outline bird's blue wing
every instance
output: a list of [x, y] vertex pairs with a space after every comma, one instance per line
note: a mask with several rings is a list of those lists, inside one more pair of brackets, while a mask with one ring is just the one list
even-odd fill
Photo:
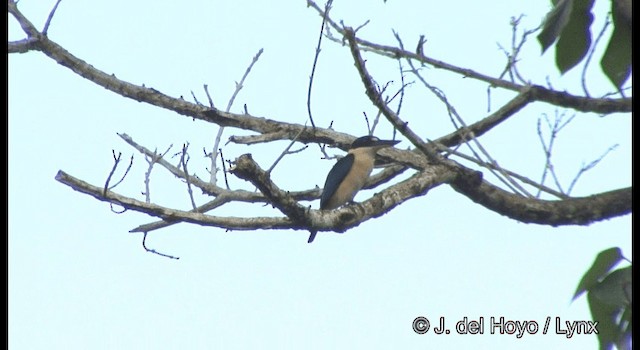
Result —
[[320, 203], [320, 208], [324, 209], [325, 205], [336, 191], [343, 180], [346, 177], [353, 165], [354, 159], [355, 158], [353, 154], [347, 154], [347, 155], [338, 160], [329, 173], [326, 179]]

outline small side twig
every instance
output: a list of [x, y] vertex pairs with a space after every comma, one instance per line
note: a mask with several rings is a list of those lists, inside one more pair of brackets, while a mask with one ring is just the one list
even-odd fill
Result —
[[[288, 154], [291, 154], [290, 149], [297, 140], [300, 135], [306, 130], [306, 124], [305, 122], [305, 127], [302, 128], [295, 136], [288, 145], [283, 151], [265, 173], [270, 174], [271, 172], [283, 157]], [[307, 147], [303, 147], [304, 150]], [[299, 152], [298, 150], [296, 153]]]
[[570, 194], [581, 175], [582, 175], [589, 170], [593, 168], [608, 155], [611, 151], [615, 150], [618, 146], [618, 144], [615, 144], [607, 149], [601, 156], [593, 161], [586, 165], [585, 166], [583, 162], [583, 165], [576, 175], [574, 179], [572, 181], [567, 191], [567, 195], [569, 195]]
[[148, 167], [145, 173], [145, 177], [144, 182], [145, 186], [145, 190], [144, 194], [146, 203], [151, 203], [150, 196], [150, 176], [154, 166], [157, 162], [161, 159], [169, 152], [173, 145], [169, 145], [169, 146], [165, 152], [159, 155], [157, 153], [157, 149], [154, 150], [153, 154], [149, 156], [145, 155], [145, 159], [148, 163]]
[[[220, 141], [224, 130], [224, 126], [221, 126], [217, 132], [212, 150], [209, 154], [211, 160], [210, 179], [210, 184], [215, 184], [217, 181], [217, 152], [220, 148]], [[226, 106], [226, 112], [229, 112], [237, 96], [244, 85], [244, 83], [250, 72], [253, 67], [257, 62], [264, 50], [262, 47], [253, 58], [239, 82], [236, 82], [236, 87]], [[211, 107], [213, 109], [213, 103], [208, 91], [208, 88], [205, 84], [205, 90], [209, 99]], [[245, 114], [246, 112], [246, 103], [245, 105]]]
[[371, 126], [367, 115], [366, 112], [363, 111], [363, 115], [365, 119], [366, 125], [367, 125], [368, 135], [373, 135], [373, 130]]
[[197, 99], [197, 98], [194, 92], [193, 91], [192, 89], [191, 91], [190, 91], [195, 103], [200, 106], [204, 105]]
[[221, 141], [222, 135], [224, 131], [224, 126], [220, 126], [217, 133], [214, 142], [213, 150], [206, 155], [211, 159], [210, 180], [208, 181], [212, 184], [217, 184], [217, 173], [218, 169], [217, 164], [217, 154], [216, 150], [218, 150], [221, 148], [219, 146]]
[[122, 214], [126, 212], [127, 210], [128, 209], [124, 208], [123, 209], [119, 211], [114, 208], [114, 204], [112, 203], [110, 203], [110, 209], [113, 213], [118, 214]]
[[114, 188], [122, 182], [128, 173], [132, 166], [133, 160], [133, 155], [131, 156], [129, 165], [128, 166], [120, 180], [115, 183], [114, 185], [110, 186], [109, 185], [109, 184], [114, 173], [121, 159], [121, 153], [120, 151], [116, 157], [115, 152], [116, 151], [112, 150], [112, 154], [114, 159], [114, 164], [108, 176], [104, 186], [103, 195], [107, 196], [106, 195], [107, 190], [110, 190]]
[[46, 36], [48, 34], [48, 30], [51, 23], [53, 17], [57, 9], [59, 4], [60, 4], [61, 0], [57, 0], [57, 1], [53, 8], [49, 14], [42, 31], [42, 34]]
[[[405, 91], [405, 87], [409, 84], [405, 84], [405, 79], [404, 72], [401, 60], [398, 60], [398, 66], [400, 74], [401, 84], [402, 87], [399, 89], [400, 97], [396, 111], [396, 115], [400, 116], [401, 109], [403, 101]], [[424, 42], [424, 35], [421, 35], [420, 38], [419, 49], [422, 50], [422, 46]], [[395, 97], [395, 96], [391, 98], [392, 101]]]
[[[562, 199], [566, 199], [570, 197], [563, 193], [554, 190], [536, 182], [528, 178], [518, 174], [512, 171], [503, 168], [503, 170], [511, 176], [524, 183], [556, 197]], [[484, 167], [488, 169], [496, 169], [494, 164], [488, 163], [471, 156], [465, 154], [449, 148], [441, 144], [436, 141], [431, 141], [436, 145], [437, 149], [448, 154], [451, 154], [478, 165]]]
[[215, 108], [212, 97], [211, 97], [208, 89], [208, 85], [207, 84], [203, 84], [203, 87], [205, 92], [208, 99], [209, 104], [212, 109], [214, 109]]
[[[539, 184], [544, 185], [547, 174], [551, 174], [556, 186], [560, 192], [565, 193], [563, 190], [554, 168], [551, 160], [552, 156], [552, 153], [555, 141], [560, 131], [574, 119], [575, 114], [566, 120], [562, 121], [565, 115], [564, 113], [559, 114], [556, 110], [554, 123], [551, 123], [547, 114], [543, 114], [550, 134], [548, 143], [546, 142], [541, 129], [541, 119], [539, 118], [537, 122], [537, 131], [545, 156], [545, 163], [543, 173]], [[540, 192], [536, 195], [539, 196]]]
[[105, 183], [103, 192], [103, 196], [106, 196], [106, 193], [109, 187], [109, 183], [120, 161], [121, 153], [120, 151], [117, 157], [114, 152], [116, 151], [112, 150], [114, 160], [114, 164], [107, 178]]
[[226, 111], [229, 112], [238, 94], [243, 87], [243, 85], [250, 72], [253, 67], [257, 62], [264, 50], [263, 48], [260, 48], [256, 55], [252, 59], [252, 61], [247, 68], [240, 81], [236, 83], [236, 88], [233, 93], [227, 104]]
[[328, 0], [325, 5], [325, 8], [319, 36], [315, 54], [308, 88], [307, 105], [308, 112], [310, 123], [315, 131], [316, 126], [312, 117], [311, 106], [311, 96], [313, 80], [317, 63], [319, 57], [321, 44], [324, 30], [326, 22], [333, 0]]
[[600, 41], [611, 22], [610, 15], [608, 15], [602, 28], [591, 47], [586, 57], [585, 64], [584, 64], [581, 76], [581, 83], [586, 97], [591, 97], [587, 89], [586, 80], [586, 73], [592, 58], [594, 54], [595, 50], [598, 46], [599, 41]]
[[[511, 52], [508, 51], [499, 44], [497, 45], [505, 54], [507, 58], [507, 63], [503, 71], [499, 76], [498, 79], [502, 79], [508, 72], [510, 79], [510, 81], [515, 83], [516, 79], [521, 83], [525, 85], [529, 83], [522, 77], [517, 68], [518, 56], [528, 36], [538, 31], [541, 25], [531, 30], [524, 30], [520, 38], [519, 43], [517, 40], [518, 26], [521, 20], [524, 15], [520, 15], [518, 18], [512, 17], [510, 23], [512, 29], [511, 42]], [[491, 88], [496, 87], [493, 85], [489, 85], [487, 89], [488, 95]], [[490, 111], [490, 104], [489, 109]]]
[[110, 190], [114, 188], [120, 184], [125, 178], [130, 170], [132, 166], [134, 157], [133, 154], [132, 154], [130, 158], [130, 162], [121, 178], [114, 184], [108, 188]]
[[221, 162], [223, 167], [223, 171], [225, 183], [227, 190], [230, 190], [230, 186], [229, 186], [227, 173], [228, 173], [226, 168], [225, 161], [222, 150], [222, 148], [219, 148], [220, 158], [221, 156]]
[[147, 232], [144, 232], [143, 235], [142, 245], [145, 250], [146, 251], [164, 257], [177, 260], [180, 258], [178, 257], [159, 252], [154, 249], [151, 249], [146, 246], [146, 244]]
[[191, 187], [190, 176], [187, 168], [187, 164], [189, 159], [189, 157], [187, 152], [189, 144], [187, 143], [183, 145], [182, 151], [181, 155], [180, 162], [183, 168], [184, 173], [188, 191], [192, 206], [194, 210], [197, 208], [193, 195], [193, 192]]

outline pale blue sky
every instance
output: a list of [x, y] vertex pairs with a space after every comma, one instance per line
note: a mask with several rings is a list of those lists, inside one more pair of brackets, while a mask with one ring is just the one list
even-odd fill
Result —
[[[570, 302], [578, 282], [599, 251], [617, 245], [631, 258], [631, 215], [581, 227], [552, 227], [522, 224], [480, 207], [444, 185], [344, 234], [323, 233], [309, 246], [306, 232], [280, 231], [234, 232], [183, 224], [151, 233], [146, 244], [181, 260], [170, 260], [143, 251], [140, 235], [127, 231], [152, 219], [138, 213], [113, 214], [108, 206], [53, 180], [60, 169], [96, 185], [103, 184], [112, 165], [111, 149], [136, 157], [130, 175], [116, 191], [141, 199], [146, 161], [115, 134], [124, 132], [151, 149], [190, 142], [193, 154], [189, 168], [205, 178], [207, 162], [200, 150], [211, 146], [218, 127], [120, 97], [80, 77], [38, 52], [9, 55], [9, 237], [9, 348], [16, 349], [165, 349], [329, 348], [482, 349], [597, 348], [595, 335], [524, 335], [481, 335], [417, 335], [410, 326], [415, 317], [445, 318], [450, 329], [463, 316], [537, 321], [541, 326], [548, 315], [570, 321], [591, 319], [585, 297]], [[191, 100], [191, 90], [205, 103], [203, 84], [208, 84], [217, 107], [225, 106], [237, 82], [260, 47], [265, 49], [231, 111], [240, 112], [244, 103], [253, 115], [297, 123], [305, 123], [307, 86], [320, 23], [318, 15], [302, 1], [273, 2], [233, 1], [64, 1], [60, 5], [49, 30], [50, 38], [93, 66], [127, 81]], [[366, 40], [396, 45], [391, 29], [397, 29], [408, 47], [414, 47], [421, 33], [427, 38], [426, 55], [490, 75], [500, 74], [505, 59], [497, 44], [510, 45], [509, 17], [525, 13], [521, 28], [537, 27], [549, 7], [545, 1], [444, 2], [440, 1], [335, 1], [332, 16], [354, 27], [371, 20], [359, 33]], [[616, 142], [620, 146], [579, 182], [573, 194], [584, 195], [628, 186], [631, 182], [631, 114], [602, 117], [590, 114], [577, 116], [558, 138], [554, 158], [562, 183], [567, 186], [583, 162], [591, 162]], [[312, 103], [316, 124], [357, 135], [367, 133], [362, 114], [375, 115], [346, 48], [325, 40], [316, 73]], [[544, 159], [536, 132], [536, 119], [543, 113], [554, 114], [552, 105], [529, 106], [480, 141], [502, 165], [538, 180]], [[425, 68], [424, 77], [443, 90], [467, 124], [487, 116], [486, 86], [440, 70]], [[333, 162], [322, 160], [316, 146], [286, 158], [273, 173], [274, 181], [287, 191], [321, 186]], [[420, 134], [433, 139], [453, 130], [443, 106], [417, 83], [408, 90], [402, 114]], [[548, 75], [555, 87], [581, 95], [579, 70], [560, 78], [553, 65], [553, 51], [541, 57], [533, 37], [522, 52], [521, 73], [542, 85]], [[187, 210], [190, 205], [184, 184], [157, 167], [152, 178], [152, 201]], [[225, 146], [224, 155], [230, 160], [248, 151], [266, 169], [286, 145], [283, 141], [267, 147]], [[18, 8], [41, 29], [54, 2], [21, 0]], [[378, 81], [398, 80], [396, 62], [367, 55], [368, 66]], [[253, 215], [274, 212], [259, 206], [234, 205], [217, 211], [216, 215]], [[595, 65], [588, 77], [593, 95], [612, 90]], [[24, 33], [9, 16], [9, 40], [23, 39]], [[493, 91], [492, 111], [514, 95]], [[389, 137], [392, 129], [383, 121], [376, 136]], [[233, 188], [249, 188], [244, 181], [230, 177]], [[356, 197], [360, 202], [374, 193], [366, 190]], [[599, 32], [603, 18], [597, 17], [593, 32]], [[227, 130], [224, 137], [247, 133]], [[597, 0], [600, 9], [609, 2]], [[305, 171], [293, 171], [301, 163]]]

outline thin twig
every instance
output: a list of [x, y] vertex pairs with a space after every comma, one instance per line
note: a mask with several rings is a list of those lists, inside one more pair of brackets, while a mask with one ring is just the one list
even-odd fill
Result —
[[197, 98], [194, 92], [192, 91], [194, 90], [191, 90], [191, 94], [194, 100], [197, 105], [201, 106], [203, 105]]
[[[356, 28], [355, 27], [354, 32], [356, 32], [357, 34], [357, 32], [371, 22], [369, 21], [371, 20], [366, 20], [365, 22]], [[327, 12], [326, 10], [325, 13]]]
[[189, 159], [188, 153], [187, 152], [189, 144], [187, 144], [189, 143], [183, 144], [182, 152], [180, 160], [181, 165], [182, 163], [183, 170], [185, 174], [185, 178], [187, 185], [188, 192], [192, 206], [193, 209], [195, 210], [197, 207], [193, 196], [193, 192], [191, 187], [190, 176], [187, 168], [187, 164]]
[[205, 92], [208, 99], [209, 104], [212, 109], [214, 109], [215, 108], [212, 97], [211, 96], [208, 89], [208, 85], [207, 84], [203, 84], [203, 87]]
[[[556, 191], [530, 179], [507, 169], [502, 169], [511, 176], [524, 183], [561, 199], [566, 199], [570, 197], [563, 193]], [[439, 150], [456, 156], [479, 165], [488, 169], [495, 169], [495, 165], [483, 161], [476, 158], [457, 151], [454, 148], [453, 150], [435, 141], [432, 141]]]
[[264, 50], [262, 47], [253, 58], [252, 61], [245, 71], [240, 81], [236, 83], [236, 88], [227, 104], [226, 111], [229, 112], [238, 94], [243, 87], [243, 85], [250, 72], [253, 67], [257, 62]]
[[56, 11], [59, 4], [60, 4], [61, 0], [57, 0], [57, 1], [53, 8], [49, 14], [42, 31], [42, 34], [46, 36], [48, 34], [48, 30], [51, 23], [53, 17]]
[[166, 254], [159, 252], [154, 249], [151, 249], [146, 246], [146, 244], [147, 232], [144, 232], [143, 235], [142, 245], [145, 250], [145, 251], [162, 256], [163, 257], [164, 257], [177, 260], [180, 258], [178, 257]]
[[288, 145], [283, 151], [265, 173], [270, 174], [271, 172], [283, 157], [287, 154], [289, 154], [289, 150], [297, 140], [300, 135], [306, 130], [306, 124], [305, 122], [305, 127], [302, 128], [295, 136]]
[[[406, 86], [409, 84], [405, 84], [405, 79], [403, 67], [401, 62], [403, 61], [399, 60], [398, 59], [398, 64], [401, 80], [401, 89], [399, 90], [400, 96], [400, 97], [396, 111], [396, 115], [400, 116], [401, 109], [403, 101], [405, 91], [404, 91]], [[424, 35], [420, 35], [420, 42], [418, 47], [422, 50], [422, 46], [424, 42]], [[390, 101], [392, 101], [395, 97], [396, 96], [392, 97]]]
[[325, 8], [321, 27], [317, 45], [311, 72], [309, 84], [308, 88], [307, 105], [309, 119], [314, 130], [315, 130], [315, 124], [312, 117], [311, 106], [311, 96], [313, 80], [317, 63], [319, 56], [322, 38], [327, 17], [331, 7], [333, 0], [328, 0], [325, 5]]
[[221, 156], [221, 161], [223, 168], [223, 172], [225, 183], [227, 190], [230, 190], [230, 187], [228, 181], [227, 171], [225, 163], [225, 160], [223, 155], [222, 148], [219, 148], [220, 158]]
[[615, 150], [618, 146], [618, 144], [615, 144], [607, 149], [601, 156], [593, 161], [586, 165], [583, 164], [583, 165], [575, 177], [572, 181], [567, 191], [567, 195], [569, 195], [570, 194], [581, 175], [582, 175], [589, 170], [593, 168], [608, 155], [611, 151]]
[[214, 140], [214, 145], [212, 151], [208, 155], [211, 160], [210, 179], [209, 181], [212, 185], [217, 183], [217, 174], [218, 170], [217, 163], [217, 154], [216, 150], [218, 150], [221, 148], [219, 146], [221, 141], [222, 135], [224, 131], [224, 126], [220, 126]]
[[[224, 131], [224, 126], [221, 126], [218, 130], [215, 138], [214, 143], [212, 150], [209, 154], [211, 159], [210, 182], [211, 184], [215, 184], [217, 181], [217, 152], [220, 148], [220, 142], [222, 135]], [[234, 103], [235, 99], [244, 85], [244, 83], [250, 72], [253, 67], [257, 62], [264, 50], [261, 48], [253, 58], [251, 62], [245, 71], [239, 82], [236, 82], [236, 86], [234, 91], [228, 102], [226, 109], [226, 112], [230, 112], [230, 110]], [[207, 93], [207, 95], [210, 99], [210, 103], [213, 109], [213, 103], [208, 93], [206, 86], [205, 85], [205, 90]], [[245, 114], [246, 112], [246, 103], [245, 105]]]
[[[524, 15], [520, 15], [518, 18], [512, 17], [510, 23], [512, 29], [511, 42], [511, 51], [509, 52], [499, 44], [498, 45], [500, 49], [504, 52], [507, 58], [507, 63], [502, 73], [498, 77], [498, 79], [502, 79], [505, 74], [508, 73], [511, 81], [515, 83], [516, 78], [524, 85], [530, 84], [522, 77], [517, 68], [518, 56], [528, 36], [538, 31], [541, 25], [533, 29], [524, 31], [518, 44], [516, 38], [517, 38], [518, 26], [521, 20]], [[492, 84], [487, 89], [494, 87]]]
[[150, 176], [154, 166], [157, 162], [161, 159], [169, 152], [173, 145], [169, 145], [166, 151], [160, 155], [157, 154], [157, 147], [154, 151], [152, 155], [148, 156], [145, 153], [145, 159], [148, 163], [148, 167], [145, 173], [145, 177], [144, 181], [145, 185], [145, 200], [147, 203], [151, 203], [150, 196]]
[[[547, 114], [543, 114], [550, 134], [548, 143], [546, 143], [542, 132], [540, 118], [538, 119], [537, 126], [537, 131], [541, 145], [545, 154], [545, 163], [542, 176], [540, 182], [542, 186], [546, 180], [547, 173], [551, 174], [552, 177], [556, 186], [560, 192], [565, 193], [563, 190], [558, 177], [555, 171], [552, 161], [551, 162], [552, 153], [555, 141], [560, 131], [572, 121], [576, 114], [574, 114], [566, 120], [563, 120], [565, 113], [558, 114], [556, 109], [554, 121], [552, 124]], [[539, 197], [540, 192], [538, 192]]]
[[366, 112], [363, 111], [363, 115], [365, 119], [366, 125], [367, 125], [368, 135], [373, 135], [373, 130], [369, 122], [368, 116], [367, 116]]
[[[378, 110], [378, 112], [377, 112], [371, 127], [370, 135], [373, 135], [377, 126], [379, 123], [380, 117], [382, 116], [382, 112]], [[387, 102], [388, 103], [391, 101]]]
[[130, 170], [132, 166], [134, 157], [132, 153], [131, 159], [130, 157], [130, 162], [128, 166], [120, 180], [118, 181], [113, 185], [108, 188], [110, 190], [114, 188], [120, 184], [125, 178]]
[[121, 156], [121, 152], [120, 151], [116, 157], [115, 152], [115, 150], [112, 150], [112, 154], [114, 159], [114, 164], [107, 178], [105, 183], [103, 192], [103, 196], [106, 196], [106, 193], [109, 188], [109, 185], [111, 178], [115, 172], [116, 169], [120, 161]]
[[116, 211], [118, 210], [114, 209], [114, 204], [112, 203], [110, 203], [110, 209], [113, 213], [118, 214], [122, 214], [126, 212], [127, 210], [127, 208], [124, 208], [120, 211]]
[[603, 26], [601, 30], [593, 43], [590, 48], [585, 61], [582, 72], [581, 77], [581, 81], [582, 87], [586, 97], [591, 97], [587, 89], [586, 78], [586, 73], [591, 60], [594, 54], [595, 50], [598, 46], [599, 41], [600, 41], [609, 25], [611, 23], [610, 18], [610, 13], [606, 18]]

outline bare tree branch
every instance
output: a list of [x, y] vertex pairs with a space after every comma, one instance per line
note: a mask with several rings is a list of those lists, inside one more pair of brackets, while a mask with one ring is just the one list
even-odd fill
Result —
[[[224, 194], [228, 194], [233, 196], [233, 200], [243, 202], [255, 202], [264, 203], [267, 199], [260, 194], [257, 194], [251, 191], [241, 190], [236, 190], [230, 191], [204, 181], [194, 176], [190, 178], [191, 184], [201, 189], [206, 194], [213, 196], [218, 196]], [[290, 192], [291, 195], [298, 200], [309, 200], [318, 199], [320, 195], [320, 191], [316, 189], [312, 190]], [[154, 152], [137, 143], [127, 134], [118, 134], [124, 141], [146, 156], [153, 157]], [[177, 167], [171, 164], [163, 158], [159, 158], [157, 162], [172, 174], [181, 179], [185, 180], [185, 173]]]
[[[506, 173], [498, 164], [483, 146], [473, 132], [463, 134], [464, 143], [479, 161], [482, 161], [482, 157], [476, 152], [471, 143], [476, 146], [479, 150], [493, 166], [488, 168], [496, 178], [515, 193], [519, 192], [527, 196], [532, 197], [529, 193]], [[406, 61], [411, 66], [411, 71], [427, 88], [430, 91], [446, 106], [452, 122], [456, 129], [465, 128], [468, 126], [463, 119], [458, 113], [455, 108], [448, 100], [444, 92], [428, 83], [418, 71], [411, 60]], [[402, 41], [398, 33], [394, 31], [394, 35], [399, 43], [401, 49], [404, 49]], [[455, 120], [460, 124], [459, 128]]]
[[[221, 206], [232, 201], [232, 196], [225, 193], [218, 196], [214, 199], [198, 207], [191, 212], [205, 213]], [[182, 221], [177, 219], [170, 221], [166, 220], [158, 221], [138, 226], [128, 232], [148, 232], [169, 226]]]
[[[326, 153], [326, 146], [347, 149], [354, 140], [353, 136], [329, 128], [312, 127], [249, 115], [246, 105], [243, 114], [230, 113], [230, 109], [252, 67], [261, 55], [262, 49], [254, 57], [231, 97], [226, 111], [216, 110], [206, 84], [204, 88], [210, 106], [201, 105], [194, 96], [195, 103], [166, 95], [154, 89], [129, 83], [97, 69], [70, 53], [47, 37], [46, 33], [56, 8], [52, 10], [42, 33], [21, 14], [13, 0], [9, 0], [8, 10], [21, 26], [28, 38], [8, 43], [8, 52], [40, 51], [80, 76], [124, 97], [170, 110], [188, 117], [219, 125], [213, 149], [204, 155], [211, 158], [210, 180], [205, 182], [187, 170], [188, 153], [185, 145], [179, 165], [171, 164], [156, 152], [136, 143], [127, 134], [118, 134], [123, 140], [150, 159], [145, 184], [146, 202], [112, 192], [109, 182], [119, 161], [119, 156], [103, 189], [59, 171], [55, 179], [75, 190], [116, 206], [162, 219], [133, 228], [131, 232], [144, 232], [143, 245], [147, 251], [166, 256], [146, 247], [145, 239], [148, 232], [182, 222], [233, 230], [286, 229], [319, 232], [325, 231], [344, 232], [367, 220], [383, 215], [411, 198], [423, 196], [433, 187], [447, 184], [463, 195], [493, 211], [520, 221], [549, 225], [582, 225], [616, 216], [628, 214], [631, 210], [631, 187], [580, 198], [572, 198], [544, 186], [544, 177], [540, 184], [498, 166], [485, 150], [484, 156], [473, 158], [448, 147], [460, 146], [467, 141], [476, 142], [479, 137], [514, 115], [530, 103], [543, 102], [580, 111], [601, 113], [632, 112], [631, 98], [613, 99], [576, 96], [541, 86], [525, 83], [516, 68], [517, 56], [528, 32], [523, 33], [521, 43], [516, 43], [516, 19], [513, 25], [512, 42], [505, 74], [509, 74], [511, 81], [486, 75], [427, 57], [422, 49], [424, 38], [420, 39], [416, 52], [406, 51], [398, 37], [400, 47], [383, 46], [358, 38], [354, 29], [334, 22], [329, 15], [330, 0], [323, 11], [311, 0], [307, 4], [321, 14], [326, 31], [321, 30], [314, 65], [309, 84], [308, 110], [311, 121], [311, 88], [323, 33], [328, 37], [333, 29], [344, 36], [339, 41], [348, 45], [368, 97], [378, 111], [370, 127], [372, 133], [382, 116], [399, 132], [416, 148], [404, 150], [392, 148], [379, 151], [376, 163], [387, 165], [384, 169], [370, 178], [365, 188], [377, 188], [409, 170], [405, 179], [389, 186], [365, 201], [331, 211], [315, 210], [298, 202], [317, 200], [322, 190], [317, 187], [304, 191], [289, 191], [279, 188], [270, 178], [271, 171], [285, 155], [301, 151], [291, 149], [296, 141], [302, 144], [316, 143], [327, 160], [333, 158]], [[409, 127], [410, 118], [400, 117], [406, 86], [401, 59], [405, 59], [418, 78], [422, 78], [413, 63], [418, 62], [489, 84], [491, 88], [515, 91], [517, 95], [495, 112], [468, 126], [442, 93], [434, 87], [430, 87], [446, 106], [457, 130], [430, 142], [420, 135], [421, 131]], [[256, 186], [261, 191], [230, 190], [220, 143], [225, 128], [233, 128], [256, 133], [249, 136], [230, 136], [228, 143], [251, 145], [289, 139], [289, 144], [268, 170], [264, 170], [247, 154], [236, 159], [230, 172]], [[150, 203], [148, 179], [152, 168], [157, 163], [179, 179], [186, 181], [191, 201], [191, 211], [174, 209]], [[391, 82], [379, 85], [368, 72], [361, 51], [398, 59], [402, 86], [393, 94]], [[505, 186], [520, 187], [524, 184], [561, 198], [553, 201], [512, 194], [482, 179], [482, 173], [457, 162], [453, 156], [472, 161], [472, 166], [500, 171], [509, 182]], [[270, 203], [285, 216], [278, 217], [227, 217], [210, 215], [209, 211], [233, 202], [241, 202], [245, 205]], [[196, 206], [192, 191], [193, 185], [214, 198], [201, 206]], [[216, 185], [217, 157], [219, 151], [224, 171], [226, 188]], [[605, 155], [583, 167], [569, 187], [569, 192], [579, 177], [602, 159]], [[394, 112], [390, 106], [398, 96], [399, 100]], [[552, 148], [542, 140], [545, 150]], [[483, 152], [479, 142], [473, 146]], [[557, 130], [564, 126], [556, 123]]]
[[8, 53], [26, 53], [30, 51], [37, 50], [38, 48], [38, 41], [32, 38], [27, 38], [21, 40], [8, 42]]
[[553, 226], [570, 225], [587, 225], [602, 220], [631, 213], [632, 207], [632, 188], [630, 187], [579, 198], [572, 198], [559, 201], [550, 201], [538, 199], [532, 199], [512, 194], [483, 182], [480, 186], [468, 186], [455, 182], [451, 184], [455, 190], [463, 194], [475, 202], [493, 211], [524, 223], [533, 223]]
[[302, 220], [296, 221], [281, 217], [256, 217], [246, 218], [213, 216], [200, 213], [172, 209], [140, 201], [108, 191], [104, 196], [100, 187], [93, 186], [60, 170], [56, 176], [56, 180], [82, 193], [90, 195], [99, 200], [119, 205], [125, 208], [161, 218], [169, 222], [179, 221], [234, 230], [278, 229], [308, 230], [344, 232], [370, 219], [378, 217], [407, 200], [426, 194], [428, 190], [439, 184], [452, 181], [455, 175], [445, 167], [435, 166], [416, 173], [409, 178], [391, 186], [363, 202], [355, 205], [349, 205], [337, 210], [329, 211], [313, 210], [299, 206], [290, 195], [279, 189], [253, 161], [249, 155], [243, 155], [236, 162], [237, 167], [234, 173], [247, 179], [263, 191], [267, 192], [274, 206]]
[[[612, 99], [596, 99], [585, 97], [575, 96], [565, 92], [551, 90], [538, 85], [531, 85], [533, 96], [535, 100], [552, 104], [560, 107], [571, 108], [583, 112], [590, 112], [606, 114], [618, 112], [632, 112], [632, 98]], [[500, 87], [509, 90], [520, 92], [529, 85], [521, 85], [505, 80], [494, 78], [490, 76], [476, 72], [470, 69], [460, 67], [422, 55], [395, 47], [376, 44], [366, 40], [354, 37], [358, 45], [388, 57], [396, 59], [401, 58], [407, 58], [442, 69], [474, 79], [486, 82], [493, 86]], [[328, 17], [327, 22], [342, 35], [347, 37], [346, 29], [337, 24]], [[307, 0], [307, 5], [312, 7], [318, 12], [320, 16], [324, 16], [324, 12], [311, 0]]]
[[169, 221], [177, 220], [196, 224], [204, 226], [210, 226], [233, 230], [279, 229], [286, 229], [293, 228], [290, 221], [286, 218], [260, 217], [245, 218], [212, 216], [199, 213], [172, 209], [151, 203], [147, 203], [109, 191], [102, 195], [102, 188], [91, 185], [60, 170], [56, 176], [56, 180], [82, 193], [87, 194], [101, 201], [116, 204], [128, 209], [140, 212]]
[[361, 56], [358, 48], [355, 33], [352, 28], [345, 28], [345, 36], [348, 41], [355, 64], [359, 72], [366, 91], [367, 95], [372, 102], [383, 114], [395, 128], [399, 131], [432, 162], [439, 162], [439, 156], [434, 152], [433, 148], [428, 146], [419, 136], [408, 127], [408, 123], [401, 120], [385, 103], [378, 89], [374, 83], [373, 79], [366, 70], [364, 61]]
[[[436, 157], [429, 157], [431, 161], [435, 161], [441, 164], [448, 164], [461, 173], [450, 183], [454, 188], [477, 203], [506, 216], [525, 222], [532, 222], [551, 225], [574, 224], [587, 224], [593, 222], [595, 218], [601, 219], [609, 216], [623, 215], [631, 211], [630, 189], [625, 189], [616, 196], [604, 194], [588, 197], [584, 199], [569, 199], [561, 201], [551, 202], [533, 198], [525, 198], [521, 196], [512, 194], [479, 179], [474, 179], [474, 172], [459, 165], [440, 160]], [[364, 62], [360, 56], [353, 30], [347, 27], [344, 32], [348, 42], [356, 65], [370, 100], [378, 107], [394, 126], [418, 147], [426, 148], [425, 144], [408, 128], [402, 128], [403, 124], [396, 117], [382, 102], [370, 77], [364, 66]], [[589, 206], [592, 200], [603, 207], [595, 208]], [[430, 147], [426, 153], [420, 148], [427, 157], [429, 152], [433, 152]], [[609, 200], [611, 207], [604, 208]], [[583, 209], [588, 214], [576, 212]], [[601, 211], [607, 211], [604, 215]]]
[[[570, 198], [568, 195], [554, 190], [532, 180], [526, 177], [516, 173], [507, 169], [502, 168], [502, 170], [508, 173], [512, 177], [520, 181], [525, 184], [537, 189], [541, 192], [545, 192], [554, 196], [561, 199], [566, 199]], [[477, 164], [482, 167], [489, 168], [495, 167], [495, 165], [490, 163], [484, 162], [475, 158], [448, 148], [440, 144], [435, 141], [432, 141], [438, 149], [448, 153], [452, 154], [463, 159]]]
[[532, 88], [526, 88], [515, 97], [495, 112], [481, 120], [468, 126], [460, 128], [454, 132], [434, 140], [434, 142], [450, 147], [458, 145], [464, 142], [464, 140], [468, 138], [467, 133], [473, 133], [477, 138], [499, 125], [504, 121], [513, 116], [532, 101], [531, 96]]

